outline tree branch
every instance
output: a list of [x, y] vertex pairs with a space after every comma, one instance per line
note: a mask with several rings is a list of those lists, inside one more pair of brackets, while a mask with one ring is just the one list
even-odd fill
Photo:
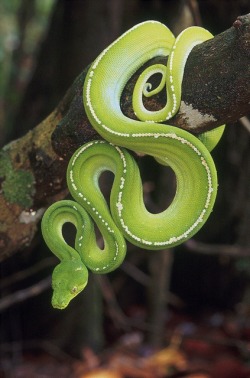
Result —
[[[35, 234], [39, 222], [46, 207], [54, 201], [65, 197], [67, 193], [65, 174], [68, 161], [73, 152], [81, 145], [93, 139], [100, 138], [87, 120], [82, 103], [82, 88], [87, 70], [87, 67], [75, 81], [55, 110], [48, 118], [23, 137], [4, 147], [0, 153], [0, 261], [30, 244]], [[249, 69], [250, 47], [250, 14], [237, 18], [231, 28], [212, 39], [195, 47], [188, 58], [184, 74], [181, 106], [178, 113], [171, 121], [172, 125], [197, 133], [212, 129], [222, 124], [234, 122], [243, 116], [248, 114], [250, 109], [250, 80]], [[124, 113], [131, 118], [135, 118], [131, 104], [131, 95], [133, 86], [139, 74], [139, 70], [127, 84], [122, 95], [121, 105]], [[165, 95], [161, 95], [145, 100], [145, 105], [153, 110], [160, 108], [165, 102]], [[165, 59], [154, 58], [152, 63], [166, 61]]]

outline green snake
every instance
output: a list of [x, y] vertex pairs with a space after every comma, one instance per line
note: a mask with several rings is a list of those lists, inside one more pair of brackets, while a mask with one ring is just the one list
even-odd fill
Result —
[[[218, 142], [224, 130], [222, 126], [213, 131], [202, 134], [199, 139], [188, 132], [165, 123], [177, 113], [181, 102], [181, 86], [185, 64], [190, 52], [194, 46], [213, 37], [207, 30], [199, 27], [192, 27], [183, 31], [176, 39], [167, 27], [156, 21], [148, 21], [137, 25], [122, 35], [101, 53], [89, 68], [83, 88], [83, 102], [87, 116], [91, 124], [104, 140], [92, 141], [79, 148], [73, 155], [68, 165], [67, 176], [68, 188], [74, 200], [65, 200], [56, 202], [46, 210], [42, 220], [42, 230], [45, 241], [52, 251], [61, 261], [54, 270], [52, 278], [53, 293], [52, 305], [57, 308], [65, 308], [71, 300], [86, 286], [88, 278], [88, 270], [98, 273], [107, 273], [117, 268], [122, 262], [126, 253], [126, 240], [139, 247], [152, 250], [164, 249], [181, 244], [193, 236], [204, 224], [212, 211], [217, 192], [217, 172], [210, 152]], [[170, 166], [176, 174], [176, 193], [172, 202], [167, 209], [157, 214], [152, 214], [146, 209], [143, 199], [143, 190], [139, 169], [129, 150], [153, 156], [159, 163]], [[137, 120], [126, 117], [121, 110], [120, 101], [123, 89], [133, 74], [147, 62], [157, 56], [168, 56], [167, 65], [155, 64], [143, 70], [135, 86], [133, 96], [133, 107]], [[150, 111], [143, 105], [143, 96], [151, 96], [166, 89], [167, 105], [158, 111]], [[99, 180], [102, 173], [107, 170], [113, 172], [114, 178], [108, 205], [100, 189]], [[66, 243], [62, 229], [66, 222], [74, 223], [76, 230], [75, 245], [71, 246]], [[155, 72], [161, 75], [160, 84], [153, 89], [148, 81]], [[103, 246], [98, 245], [94, 224], [98, 227], [103, 239]]]

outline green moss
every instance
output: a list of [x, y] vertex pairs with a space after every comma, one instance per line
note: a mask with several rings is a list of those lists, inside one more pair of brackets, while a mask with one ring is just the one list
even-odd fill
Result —
[[11, 203], [15, 203], [25, 208], [31, 207], [33, 201], [32, 197], [35, 191], [34, 182], [35, 184], [33, 174], [29, 172], [21, 169], [17, 170], [13, 169], [11, 161], [7, 153], [1, 151], [0, 156], [0, 176], [3, 179], [2, 184], [2, 188], [3, 194], [6, 200]]
[[10, 160], [9, 156], [6, 152], [2, 151], [0, 151], [0, 177], [5, 177], [12, 168], [11, 160]]

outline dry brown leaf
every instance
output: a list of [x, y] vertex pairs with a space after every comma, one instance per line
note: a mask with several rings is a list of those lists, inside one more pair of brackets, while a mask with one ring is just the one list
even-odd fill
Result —
[[112, 371], [113, 370], [102, 369], [98, 369], [88, 373], [85, 373], [78, 378], [123, 378], [123, 377], [120, 373]]
[[166, 372], [169, 368], [174, 367], [178, 370], [185, 370], [187, 366], [187, 362], [183, 354], [175, 347], [170, 346], [157, 352], [151, 356], [147, 358], [147, 359], [145, 363], [146, 366], [151, 369], [155, 369], [159, 374]]

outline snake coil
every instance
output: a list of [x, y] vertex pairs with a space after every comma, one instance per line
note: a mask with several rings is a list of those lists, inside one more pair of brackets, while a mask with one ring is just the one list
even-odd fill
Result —
[[[76, 151], [69, 162], [67, 173], [68, 188], [74, 200], [58, 201], [48, 208], [42, 219], [42, 230], [44, 238], [49, 247], [61, 262], [54, 270], [52, 278], [53, 291], [52, 305], [57, 308], [65, 308], [73, 297], [83, 290], [88, 281], [88, 269], [96, 273], [107, 273], [117, 268], [122, 262], [126, 253], [126, 240], [142, 248], [152, 250], [163, 249], [178, 245], [192, 237], [204, 224], [212, 211], [217, 191], [217, 175], [215, 166], [209, 151], [214, 147], [222, 135], [224, 126], [202, 135], [201, 140], [186, 131], [163, 123], [174, 116], [180, 107], [181, 99], [181, 86], [185, 64], [189, 54], [194, 46], [213, 37], [208, 31], [199, 27], [192, 27], [183, 31], [176, 39], [167, 27], [157, 21], [148, 21], [137, 25], [122, 35], [100, 54], [91, 66], [87, 74], [83, 90], [83, 102], [87, 116], [91, 124], [104, 139], [87, 143]], [[175, 197], [167, 209], [158, 214], [149, 213], [143, 201], [143, 193], [139, 170], [135, 161], [128, 150], [153, 156], [162, 164], [168, 165], [175, 171], [177, 186]], [[167, 66], [160, 64], [152, 65], [143, 71], [135, 86], [133, 96], [133, 108], [138, 120], [128, 119], [121, 111], [120, 100], [122, 92], [129, 78], [145, 63], [156, 56], [168, 56]], [[143, 96], [152, 96], [165, 88], [167, 95], [167, 102], [165, 107], [158, 111], [148, 111], [143, 104]], [[114, 173], [114, 181], [111, 191], [109, 207], [99, 187], [99, 177], [106, 169]], [[75, 248], [67, 244], [63, 236], [62, 228], [65, 222], [72, 222], [76, 228]], [[157, 88], [152, 89], [148, 81], [154, 73], [160, 73], [162, 78]], [[103, 237], [104, 247], [98, 247], [93, 222], [97, 225]]]

